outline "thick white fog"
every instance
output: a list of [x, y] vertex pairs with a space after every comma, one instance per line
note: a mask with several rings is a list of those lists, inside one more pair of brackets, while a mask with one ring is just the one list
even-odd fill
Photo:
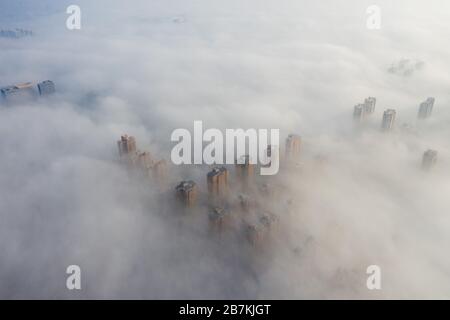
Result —
[[[321, 298], [450, 298], [450, 71], [450, 6], [448, 1], [299, 1], [178, 0], [140, 1], [76, 1], [82, 11], [82, 30], [66, 29], [66, 9], [73, 1], [1, 0], [0, 5], [0, 30], [20, 28], [34, 31], [32, 36], [13, 39], [0, 36], [0, 87], [27, 81], [54, 80], [58, 92], [54, 96], [19, 105], [0, 107], [0, 298], [149, 298], [204, 299]], [[136, 137], [138, 147], [170, 162], [170, 134], [176, 127], [192, 130], [193, 120], [201, 120], [208, 128], [280, 128], [282, 143], [290, 132], [302, 135], [301, 161], [296, 169], [281, 168], [279, 175], [264, 178], [281, 189], [278, 194], [257, 200], [280, 216], [279, 230], [262, 253], [234, 238], [218, 242], [207, 232], [207, 211], [201, 207], [189, 216], [180, 213], [171, 196], [178, 181], [194, 178], [204, 194], [207, 168], [169, 166], [169, 192], [160, 194], [154, 183], [130, 175], [119, 162], [116, 141], [125, 133]], [[370, 96], [378, 98], [375, 113], [359, 128], [353, 126], [353, 106]], [[66, 289], [67, 265], [80, 265], [82, 272], [82, 291]], [[368, 265], [380, 265], [383, 289], [370, 291], [366, 286]], [[381, 8], [381, 30], [366, 28], [367, 6], [375, 4]], [[382, 134], [380, 127], [384, 109], [397, 109], [396, 129]], [[418, 105], [428, 97], [436, 97], [432, 118], [417, 122]], [[427, 148], [439, 151], [437, 164], [429, 173], [421, 170], [422, 155]]]

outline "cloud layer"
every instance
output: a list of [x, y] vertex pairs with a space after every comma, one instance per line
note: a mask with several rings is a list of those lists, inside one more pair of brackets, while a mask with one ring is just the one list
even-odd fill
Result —
[[[27, 81], [54, 80], [59, 94], [31, 104], [0, 108], [1, 159], [0, 192], [0, 298], [408, 298], [449, 298], [450, 259], [446, 254], [450, 240], [450, 176], [449, 47], [446, 41], [450, 26], [442, 8], [449, 5], [444, 1], [429, 1], [426, 5], [418, 1], [378, 1], [382, 12], [381, 30], [367, 30], [365, 9], [372, 3], [361, 1], [321, 1], [319, 5], [306, 1], [136, 1], [125, 7], [121, 1], [81, 1], [82, 30], [69, 32], [65, 26], [67, 1], [40, 1], [39, 9], [32, 1], [3, 1], [0, 5], [0, 29], [23, 28], [33, 30], [35, 36], [18, 39], [0, 38], [1, 86]], [[270, 181], [281, 192], [260, 202], [280, 215], [280, 231], [264, 253], [258, 254], [235, 237], [218, 243], [207, 232], [207, 211], [200, 207], [194, 216], [184, 216], [174, 207], [169, 194], [160, 195], [153, 183], [129, 176], [117, 160], [116, 140], [125, 132], [136, 137], [139, 147], [169, 161], [171, 147], [170, 134], [174, 128], [192, 128], [193, 120], [202, 120], [208, 128], [280, 128], [283, 140], [290, 132], [303, 135], [301, 166], [298, 170], [285, 169]], [[353, 127], [352, 107], [368, 96], [378, 97], [375, 114], [360, 128]], [[185, 178], [195, 178], [205, 191], [206, 167], [169, 168], [170, 186]], [[82, 268], [82, 291], [73, 293], [65, 288], [66, 267], [74, 263]], [[374, 263], [382, 268], [382, 291], [366, 290], [366, 268]], [[398, 111], [397, 129], [390, 134], [379, 133], [382, 111], [391, 107]], [[436, 97], [434, 116], [425, 123], [416, 123], [418, 105], [429, 96]], [[423, 152], [431, 147], [440, 153], [437, 166], [427, 175], [419, 169]], [[423, 61], [422, 67], [404, 77], [387, 70], [401, 61]]]

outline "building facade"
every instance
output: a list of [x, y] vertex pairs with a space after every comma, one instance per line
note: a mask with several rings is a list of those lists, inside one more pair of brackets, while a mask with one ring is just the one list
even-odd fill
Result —
[[430, 117], [431, 116], [434, 105], [435, 99], [431, 97], [425, 101], [420, 104], [418, 114], [418, 118], [421, 119], [425, 119]]
[[136, 142], [134, 136], [122, 135], [120, 140], [118, 141], [117, 142], [120, 156], [136, 154]]
[[186, 207], [192, 207], [196, 204], [198, 193], [197, 186], [195, 182], [191, 180], [189, 181], [182, 181], [176, 188], [176, 194], [180, 202]]
[[381, 126], [383, 131], [389, 131], [393, 129], [395, 123], [396, 115], [396, 111], [393, 109], [389, 109], [385, 111], [384, 112], [382, 120], [382, 126]]
[[364, 104], [364, 112], [366, 115], [370, 115], [370, 114], [374, 113], [376, 104], [376, 98], [374, 97], [369, 97], [365, 99]]
[[217, 200], [225, 198], [227, 194], [228, 188], [228, 170], [224, 167], [217, 167], [211, 170], [207, 175], [207, 181], [208, 191], [210, 196], [212, 200]]
[[301, 141], [301, 137], [295, 134], [291, 134], [287, 137], [286, 142], [286, 157], [289, 159], [294, 159], [299, 157], [300, 153]]
[[37, 85], [40, 96], [44, 96], [53, 94], [56, 91], [55, 86], [53, 82], [49, 80], [48, 80], [41, 82]]
[[425, 151], [423, 155], [422, 162], [422, 168], [425, 170], [429, 170], [434, 167], [437, 161], [437, 151], [429, 149], [430, 150]]

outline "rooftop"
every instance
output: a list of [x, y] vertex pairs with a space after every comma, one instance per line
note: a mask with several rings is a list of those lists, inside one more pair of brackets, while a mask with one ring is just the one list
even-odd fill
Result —
[[178, 191], [182, 191], [184, 192], [192, 190], [196, 185], [196, 183], [194, 181], [190, 180], [188, 181], [182, 181], [177, 187], [176, 185], [176, 190]]
[[219, 175], [227, 171], [228, 170], [224, 167], [216, 167], [211, 170], [213, 171], [208, 172], [207, 176], [210, 177], [214, 176]]

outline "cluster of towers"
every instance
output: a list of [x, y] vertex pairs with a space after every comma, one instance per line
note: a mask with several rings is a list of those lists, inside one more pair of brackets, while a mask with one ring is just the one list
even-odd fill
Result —
[[160, 188], [163, 189], [165, 185], [167, 172], [167, 164], [165, 160], [156, 160], [152, 157], [150, 153], [146, 151], [140, 151], [137, 149], [136, 142], [134, 136], [122, 135], [120, 139], [117, 143], [119, 152], [120, 160], [128, 166], [129, 168], [141, 170], [146, 176], [155, 180]]
[[[361, 122], [367, 114], [371, 114], [375, 111], [376, 98], [370, 97], [366, 98], [364, 104], [359, 104], [354, 107], [353, 117], [356, 121]], [[392, 130], [394, 127], [396, 119], [396, 110], [392, 109], [386, 109], [383, 114], [381, 126], [382, 131], [386, 132]], [[419, 105], [418, 118], [420, 120], [426, 119], [430, 117], [432, 113], [435, 101], [435, 97], [429, 97], [423, 102]], [[431, 149], [424, 152], [422, 160], [422, 168], [425, 170], [429, 170], [436, 164], [437, 158], [437, 151]]]
[[365, 117], [374, 113], [376, 104], [376, 98], [374, 97], [369, 97], [365, 99], [364, 103], [360, 104], [358, 104], [354, 107], [354, 111], [353, 115], [354, 119], [360, 121], [365, 118]]
[[56, 90], [55, 85], [52, 81], [46, 80], [35, 85], [30, 82], [13, 85], [8, 86], [0, 88], [0, 95], [2, 99], [8, 103], [21, 102], [25, 102], [33, 99], [38, 96], [45, 96], [53, 94]]
[[[365, 99], [364, 103], [354, 106], [353, 117], [355, 121], [360, 122], [367, 116], [373, 114], [375, 110], [376, 98], [372, 97], [369, 97]], [[389, 131], [393, 129], [395, 125], [396, 115], [396, 110], [392, 109], [388, 109], [384, 111], [381, 126], [382, 131]], [[418, 116], [419, 119], [426, 119], [431, 116], [435, 100], [436, 99], [432, 97], [428, 97], [426, 101], [422, 102], [419, 107]]]
[[[251, 245], [258, 246], [264, 242], [272, 233], [279, 221], [278, 216], [265, 207], [258, 199], [266, 199], [271, 196], [272, 191], [268, 184], [258, 180], [256, 176], [256, 165], [251, 162], [249, 156], [244, 156], [242, 160], [234, 164], [234, 173], [231, 182], [236, 185], [230, 188], [230, 169], [223, 166], [213, 167], [206, 175], [207, 192], [206, 203], [202, 202], [200, 189], [196, 182], [192, 180], [181, 181], [177, 184], [174, 191], [176, 201], [182, 212], [198, 211], [202, 205], [208, 210], [208, 223], [211, 231], [215, 234], [222, 235], [228, 232], [237, 232], [246, 238]], [[162, 180], [166, 173], [166, 164], [165, 160], [154, 161], [149, 152], [138, 152], [135, 138], [124, 134], [117, 143], [121, 161], [126, 165], [134, 169], [141, 169], [153, 178]], [[286, 141], [286, 160], [292, 160], [299, 157], [300, 151], [301, 138], [297, 135], [289, 135]], [[269, 145], [268, 154], [272, 150]]]

